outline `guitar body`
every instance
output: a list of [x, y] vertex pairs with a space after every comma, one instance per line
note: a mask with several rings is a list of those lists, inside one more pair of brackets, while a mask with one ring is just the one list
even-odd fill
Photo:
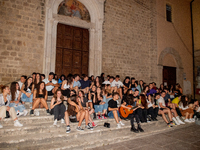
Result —
[[[133, 112], [133, 110], [134, 109], [130, 110], [126, 108], [120, 107], [119, 110], [120, 115], [124, 118], [127, 118], [129, 115], [130, 114], [134, 113]], [[132, 107], [133, 106], [129, 105], [125, 107], [129, 107], [131, 109]]]

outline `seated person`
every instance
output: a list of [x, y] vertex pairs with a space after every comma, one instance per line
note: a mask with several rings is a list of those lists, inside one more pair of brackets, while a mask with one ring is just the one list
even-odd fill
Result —
[[[131, 131], [137, 133], [140, 131], [140, 132], [144, 132], [144, 131], [141, 127], [139, 120], [139, 118], [135, 111], [135, 110], [139, 108], [135, 108], [134, 110], [133, 108], [133, 112], [132, 114], [128, 114], [130, 115], [126, 118], [124, 119], [130, 119], [131, 127]], [[127, 107], [127, 105], [135, 106], [134, 98], [133, 95], [128, 95], [122, 104], [121, 107], [129, 109], [131, 108]], [[136, 120], [138, 128], [137, 126], [137, 129], [135, 128], [134, 123], [134, 119]]]
[[79, 82], [80, 78], [81, 77], [77, 74], [76, 73], [73, 77], [73, 86], [71, 90], [75, 90], [76, 92], [77, 93], [78, 93], [78, 89], [81, 87], [81, 83]]
[[83, 127], [82, 129], [81, 126], [82, 122], [85, 118], [85, 128], [90, 130], [94, 130], [93, 129], [92, 125], [88, 122], [89, 120], [89, 114], [88, 110], [83, 109], [83, 106], [82, 108], [80, 97], [75, 96], [71, 96], [73, 97], [68, 98], [68, 105], [69, 103], [68, 107], [67, 112], [69, 115], [70, 116], [75, 116], [76, 118], [75, 117], [75, 122], [78, 122], [78, 125], [76, 129], [78, 131], [84, 131]]
[[[178, 125], [180, 125], [179, 120], [181, 119], [179, 119], [177, 114], [173, 109], [173, 113], [175, 112], [176, 120], [174, 116], [173, 118], [172, 111], [169, 109], [171, 108], [166, 107], [165, 102], [163, 97], [162, 97], [157, 93], [155, 96], [155, 98], [157, 101], [159, 108], [158, 114], [161, 115], [162, 115], [162, 117], [169, 127], [173, 127], [175, 125], [172, 121], [172, 120]], [[167, 112], [168, 116], [170, 122], [167, 121], [169, 120], [167, 120], [165, 115]]]
[[69, 96], [70, 98], [70, 92], [73, 86], [73, 78], [71, 77], [67, 77], [67, 79], [62, 82], [61, 91], [62, 89], [62, 94], [68, 98]]
[[63, 81], [67, 79], [66, 78], [64, 74], [62, 74], [58, 80], [58, 83], [60, 86], [61, 89], [62, 83]]
[[50, 106], [51, 110], [51, 114], [54, 114], [54, 121], [53, 125], [57, 125], [57, 121], [60, 120], [61, 120], [61, 124], [65, 123], [64, 119], [66, 108], [64, 104], [63, 103], [64, 100], [67, 100], [67, 98], [62, 95], [61, 89], [57, 89], [51, 101], [51, 105]]
[[129, 89], [130, 83], [130, 77], [128, 75], [124, 80], [123, 84], [124, 86], [123, 92], [125, 95], [128, 89]]
[[140, 94], [140, 97], [137, 101], [136, 106], [140, 106], [141, 107], [137, 109], [136, 112], [139, 117], [139, 118], [141, 122], [141, 123], [146, 122], [147, 122], [147, 112], [148, 106], [145, 95], [144, 94]]
[[23, 75], [22, 75], [19, 82], [18, 83], [21, 91], [22, 86], [25, 82], [27, 78], [27, 76]]
[[122, 95], [122, 88], [125, 87], [124, 85], [120, 80], [120, 76], [118, 75], [117, 74], [115, 79], [111, 84], [112, 89], [113, 87], [113, 91], [119, 93], [120, 98], [122, 99], [123, 98]]
[[[1, 87], [2, 93], [1, 95], [0, 93], [0, 120], [6, 117], [7, 117], [11, 116], [10, 117], [14, 120], [14, 126], [18, 127], [22, 127], [23, 126], [18, 120], [15, 109], [14, 107], [9, 107], [9, 105], [11, 98], [9, 94], [10, 94], [10, 90], [8, 86], [3, 86]], [[3, 127], [0, 123], [0, 128], [4, 128]], [[8, 116], [7, 115], [6, 110], [9, 114], [10, 115]]]
[[49, 75], [50, 76], [42, 81], [45, 83], [46, 89], [48, 93], [48, 97], [49, 96], [55, 95], [54, 94], [58, 88], [59, 86], [59, 85], [56, 80], [52, 79], [54, 78], [54, 73], [52, 72], [50, 72]]
[[180, 113], [181, 111], [182, 116], [185, 116], [185, 120], [183, 121], [190, 123], [191, 122], [195, 122], [195, 119], [193, 119], [194, 112], [192, 108], [190, 107], [189, 106], [189, 102], [187, 97], [183, 95], [182, 97], [181, 95], [181, 99], [179, 103]]
[[121, 120], [120, 115], [118, 109], [116, 100], [120, 99], [119, 98], [119, 94], [115, 92], [114, 92], [112, 96], [114, 98], [112, 99], [108, 102], [108, 117], [111, 118], [115, 118], [115, 120], [117, 124], [117, 128], [121, 128], [121, 125], [124, 125]]
[[148, 109], [147, 110], [147, 114], [151, 116], [151, 120], [156, 121], [157, 121], [157, 116], [159, 109], [157, 105], [155, 105], [155, 103], [154, 98], [152, 94], [150, 94], [147, 99]]
[[[22, 99], [21, 97], [22, 103], [23, 104], [26, 102], [30, 102], [31, 104], [32, 105], [33, 99], [33, 90], [34, 92], [33, 78], [31, 77], [29, 77], [22, 86], [21, 90], [22, 94]], [[32, 107], [31, 105], [31, 109]]]
[[83, 108], [89, 112], [89, 122], [93, 125], [91, 126], [96, 127], [97, 126], [93, 121], [90, 115], [94, 113], [95, 112], [93, 108], [90, 108], [88, 104], [88, 100], [85, 96], [84, 92], [82, 91], [80, 91], [79, 90], [78, 95], [80, 98], [81, 104]]
[[88, 80], [88, 76], [84, 74], [83, 73], [83, 78], [84, 79], [80, 80], [81, 86], [81, 88], [85, 94], [89, 93], [89, 90], [91, 82], [92, 81]]
[[40, 105], [38, 104], [42, 104], [45, 108], [47, 113], [47, 115], [49, 115], [49, 111], [48, 106], [46, 100], [47, 102], [47, 91], [45, 87], [45, 83], [44, 82], [40, 82], [38, 88], [34, 90], [33, 98], [34, 102], [33, 106], [30, 112], [30, 115], [33, 116], [34, 116], [34, 112], [35, 108], [36, 108]]
[[154, 95], [154, 94], [158, 92], [153, 88], [153, 83], [150, 83], [149, 86], [149, 90], [147, 94], [147, 96], [150, 94]]
[[95, 113], [97, 113], [97, 119], [107, 119], [105, 116], [106, 110], [107, 112], [108, 105], [107, 103], [103, 101], [103, 97], [102, 92], [100, 87], [97, 87], [97, 91], [95, 97], [95, 99], [94, 103]]
[[[178, 115], [181, 117], [182, 115], [179, 109], [178, 105], [179, 106], [179, 103], [181, 99], [182, 94], [177, 94], [177, 97], [172, 100], [171, 105], [169, 105], [171, 108], [175, 109], [177, 111]], [[172, 105], [172, 106], [171, 106]]]
[[193, 107], [194, 113], [194, 117], [200, 118], [200, 111], [199, 102], [200, 101], [196, 100], [195, 99]]
[[11, 88], [11, 100], [9, 106], [10, 107], [14, 107], [17, 114], [17, 117], [24, 116], [26, 116], [28, 112], [25, 108], [23, 104], [20, 102], [21, 98], [21, 91], [19, 90], [19, 86], [18, 82], [12, 82], [11, 85], [10, 90]]

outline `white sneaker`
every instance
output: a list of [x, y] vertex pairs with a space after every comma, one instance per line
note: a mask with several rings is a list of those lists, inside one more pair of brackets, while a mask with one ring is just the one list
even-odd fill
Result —
[[17, 120], [15, 121], [14, 122], [14, 126], [17, 127], [22, 127], [24, 125], [22, 124]]
[[181, 124], [186, 124], [184, 122], [179, 119], [181, 118], [176, 117], [177, 121]]
[[4, 128], [3, 127], [0, 123], [0, 128]]
[[192, 122], [194, 122], [196, 121], [192, 118], [188, 119]]
[[53, 124], [54, 125], [56, 126], [57, 124], [57, 119], [56, 119]]
[[27, 110], [24, 110], [24, 116], [26, 116], [28, 112]]
[[185, 119], [184, 122], [191, 123], [191, 121], [187, 119]]
[[18, 112], [17, 115], [17, 117], [24, 116], [24, 112]]
[[174, 121], [176, 125], [180, 125], [180, 124], [173, 116], [172, 120]]
[[121, 124], [119, 122], [117, 125], [117, 128], [121, 128]]
[[64, 124], [65, 123], [64, 119], [61, 119], [61, 124]]
[[122, 123], [122, 121], [119, 121], [119, 123], [123, 126], [126, 124]]

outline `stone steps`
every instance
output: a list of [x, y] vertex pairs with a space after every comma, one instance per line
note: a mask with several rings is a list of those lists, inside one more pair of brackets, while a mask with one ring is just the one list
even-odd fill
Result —
[[[103, 122], [105, 121], [101, 120], [102, 124], [102, 125], [100, 125], [92, 131], [90, 130], [85, 129], [85, 131], [81, 132], [79, 130], [79, 132], [75, 130], [76, 125], [71, 124], [72, 130], [72, 132], [68, 134], [65, 133], [65, 127], [61, 126], [60, 129], [55, 129], [55, 130], [51, 132], [41, 133], [36, 132], [32, 129], [31, 134], [26, 134], [19, 136], [20, 135], [4, 136], [0, 142], [0, 147], [3, 148], [16, 148], [23, 147], [29, 145], [34, 144], [34, 146], [38, 145], [42, 145], [48, 142], [48, 144], [52, 143], [52, 146], [59, 141], [59, 143], [64, 143], [67, 141], [79, 140], [84, 144], [94, 143], [99, 141], [101, 144], [100, 139], [109, 140], [107, 139], [112, 139], [113, 137], [117, 137], [121, 138], [121, 136], [126, 136], [130, 134], [130, 125], [129, 121], [125, 121], [126, 125], [119, 129], [116, 128], [116, 124], [114, 121], [114, 119], [111, 123], [111, 128], [107, 128], [103, 127]], [[142, 124], [143, 128], [147, 131], [151, 128], [156, 126], [157, 130], [159, 128], [166, 128], [166, 124], [163, 124], [161, 121]], [[71, 144], [71, 147], [76, 146], [78, 145]], [[76, 144], [80, 145], [80, 142]], [[23, 128], [21, 129], [25, 128], [27, 127], [21, 127]], [[54, 148], [56, 148], [55, 145]]]

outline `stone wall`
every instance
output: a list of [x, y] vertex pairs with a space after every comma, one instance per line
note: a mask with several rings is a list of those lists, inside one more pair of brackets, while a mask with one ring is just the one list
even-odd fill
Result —
[[0, 0], [0, 60], [0, 84], [5, 84], [11, 81], [18, 79], [22, 74], [29, 75], [34, 71], [37, 72], [42, 72], [44, 47], [44, 33], [45, 27], [44, 29], [45, 11], [44, 7], [45, 3], [45, 0]]
[[141, 79], [148, 83], [152, 81], [157, 81], [157, 45], [156, 34], [157, 36], [156, 17], [155, 13], [156, 7], [156, 1], [154, 0], [107, 0], [105, 4], [105, 21], [103, 27], [103, 45], [102, 60], [102, 69], [105, 74], [115, 75], [119, 74], [122, 80], [126, 76], [134, 77], [139, 80]]

